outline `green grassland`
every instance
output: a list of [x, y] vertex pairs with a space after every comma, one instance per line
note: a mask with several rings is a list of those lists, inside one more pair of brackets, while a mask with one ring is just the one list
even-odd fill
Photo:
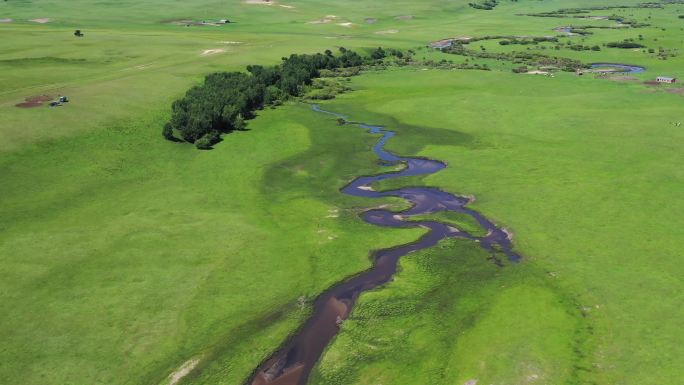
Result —
[[[323, 122], [304, 107], [291, 107], [277, 111], [265, 111], [253, 125], [253, 132], [231, 136], [222, 148], [211, 152], [196, 152], [193, 148], [157, 140], [159, 134], [130, 125], [80, 137], [25, 152], [3, 159], [2, 267], [3, 277], [3, 376], [24, 383], [43, 383], [48, 376], [58, 383], [77, 383], [86, 377], [94, 382], [150, 383], [192, 356], [218, 354], [226, 340], [236, 340], [231, 348], [230, 381], [237, 382], [306, 315], [295, 305], [300, 297], [308, 301], [336, 281], [367, 268], [369, 250], [410, 241], [421, 231], [387, 231], [360, 222], [355, 215], [362, 201], [340, 195], [337, 189], [359, 172], [376, 171], [367, 144], [369, 138], [360, 130], [347, 132], [333, 121]], [[241, 330], [254, 328], [253, 322], [272, 316], [273, 332], [256, 327], [256, 335]], [[351, 151], [332, 156], [323, 149], [343, 145]], [[85, 158], [78, 154], [84, 147], [101, 148]]]
[[570, 300], [551, 286], [544, 272], [537, 272], [528, 264], [499, 268], [487, 260], [487, 255], [472, 242], [450, 241], [402, 261], [402, 271], [388, 287], [364, 295], [352, 318], [344, 324], [340, 335], [328, 351], [312, 380], [312, 384], [364, 384], [369, 383], [412, 384], [416, 383], [463, 384], [470, 380], [489, 384], [562, 383], [578, 380], [576, 366], [585, 364], [575, 352], [582, 349], [587, 329]]
[[[386, 181], [375, 188], [386, 189], [405, 184], [424, 184], [478, 197], [473, 206], [513, 232], [517, 249], [526, 256], [526, 263], [548, 272], [563, 293], [576, 295], [576, 306], [591, 323], [595, 335], [585, 342], [591, 348], [578, 354], [589, 357], [590, 364], [580, 371], [589, 373], [587, 379], [600, 384], [676, 383], [684, 369], [675, 359], [682, 356], [682, 341], [677, 331], [683, 315], [679, 306], [682, 287], [677, 278], [683, 271], [678, 257], [682, 246], [681, 202], [674, 198], [682, 185], [680, 142], [684, 132], [672, 122], [681, 120], [681, 96], [665, 93], [644, 93], [644, 85], [576, 77], [573, 73], [550, 78], [527, 75], [514, 76], [496, 71], [479, 73], [432, 71], [391, 71], [355, 79], [355, 93], [339, 97], [327, 108], [346, 112], [356, 119], [394, 127], [399, 135], [387, 146], [398, 153], [419, 155], [447, 161], [450, 167], [432, 176], [404, 181]], [[439, 134], [452, 129], [474, 138], [469, 142], [455, 143]], [[442, 144], [422, 145], [419, 138], [423, 134]], [[419, 94], [418, 87], [428, 87], [431, 92]], [[411, 374], [416, 368], [404, 366]]]
[[[613, 25], [613, 21], [515, 16], [577, 6], [616, 5], [615, 1], [504, 1], [492, 11], [474, 10], [464, 1], [349, 1], [291, 0], [265, 6], [234, 1], [92, 1], [10, 0], [0, 3], [0, 32], [0, 301], [0, 379], [9, 384], [157, 384], [192, 357], [201, 361], [185, 383], [238, 384], [304, 320], [314, 297], [328, 286], [368, 267], [371, 250], [408, 242], [420, 236], [421, 230], [394, 230], [367, 225], [356, 216], [360, 209], [388, 202], [346, 197], [337, 190], [355, 176], [381, 171], [369, 149], [375, 137], [294, 104], [259, 112], [246, 131], [229, 135], [213, 151], [196, 151], [193, 146], [163, 141], [160, 132], [173, 100], [211, 71], [239, 70], [248, 64], [273, 64], [290, 53], [312, 53], [339, 46], [362, 49], [379, 46], [417, 49], [417, 59], [465, 61], [463, 57], [422, 49], [428, 41], [457, 36], [511, 35], [544, 36], [563, 25]], [[482, 384], [675, 384], [682, 379], [682, 247], [682, 157], [681, 96], [676, 85], [657, 88], [640, 83], [659, 75], [684, 77], [682, 32], [684, 4], [669, 4], [663, 9], [621, 9], [593, 11], [589, 15], [616, 14], [652, 24], [639, 29], [592, 29], [592, 36], [563, 38], [591, 46], [633, 37], [649, 48], [672, 50], [676, 55], [663, 60], [643, 49], [557, 50], [545, 42], [529, 50], [592, 62], [618, 62], [648, 67], [632, 81], [614, 81], [565, 73], [550, 77], [510, 73], [514, 63], [477, 59], [493, 71], [391, 70], [365, 74], [351, 82], [354, 89], [326, 106], [355, 120], [388, 125], [399, 132], [388, 147], [403, 155], [419, 155], [447, 161], [450, 167], [433, 176], [390, 181], [378, 188], [423, 184], [478, 197], [473, 206], [515, 234], [515, 246], [526, 257], [523, 263], [496, 269], [471, 242], [448, 242], [402, 261], [402, 271], [394, 282], [365, 296], [315, 371], [313, 383], [460, 384], [475, 378]], [[73, 101], [64, 107], [21, 109], [13, 105], [39, 94], [68, 94]], [[486, 40], [469, 48], [498, 52], [528, 49]], [[212, 20], [224, 18], [236, 23], [220, 26], [184, 26], [175, 20]], [[331, 15], [337, 16], [326, 24], [309, 23]], [[85, 31], [83, 39], [72, 36], [75, 28]], [[47, 24], [28, 21], [36, 18], [51, 18]]]

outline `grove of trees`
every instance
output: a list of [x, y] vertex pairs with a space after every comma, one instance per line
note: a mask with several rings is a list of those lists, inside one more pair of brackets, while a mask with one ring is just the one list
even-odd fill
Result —
[[173, 103], [171, 120], [164, 126], [162, 134], [167, 140], [193, 142], [199, 149], [208, 149], [220, 140], [222, 134], [245, 129], [245, 121], [254, 117], [255, 111], [269, 105], [279, 105], [288, 97], [299, 96], [307, 85], [323, 71], [327, 72], [339, 69], [359, 67], [365, 65], [377, 63], [390, 55], [397, 56], [403, 54], [399, 51], [378, 48], [371, 51], [369, 56], [362, 56], [351, 50], [341, 48], [336, 56], [329, 49], [322, 54], [295, 54], [283, 59], [279, 65], [268, 67], [253, 65], [247, 66], [247, 72], [220, 72], [207, 75], [203, 84], [195, 86], [186, 92], [185, 96]]

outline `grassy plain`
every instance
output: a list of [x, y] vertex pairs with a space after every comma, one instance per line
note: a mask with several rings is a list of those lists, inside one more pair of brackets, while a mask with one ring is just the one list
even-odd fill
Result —
[[[681, 202], [675, 198], [681, 188], [683, 175], [678, 165], [684, 160], [677, 146], [684, 137], [684, 132], [673, 122], [682, 121], [681, 96], [662, 92], [648, 94], [643, 84], [614, 82], [565, 74], [549, 77], [487, 72], [400, 71], [390, 71], [354, 80], [355, 93], [340, 97], [328, 107], [363, 121], [389, 126], [399, 133], [387, 146], [398, 153], [419, 155], [447, 161], [450, 167], [434, 175], [405, 181], [393, 180], [377, 186], [381, 190], [407, 184], [427, 184], [478, 197], [473, 206], [514, 232], [516, 248], [526, 256], [526, 263], [546, 272], [565, 295], [570, 295], [593, 332], [577, 355], [589, 361], [575, 369], [582, 383], [593, 381], [600, 384], [639, 384], [676, 383], [684, 370], [675, 358], [684, 354], [677, 329], [684, 315], [680, 308], [682, 284], [676, 278], [683, 273], [679, 258], [682, 240]], [[453, 129], [473, 139], [456, 143], [439, 134]], [[334, 359], [325, 358], [321, 370], [336, 366]], [[512, 361], [505, 369], [513, 379], [517, 361]], [[414, 325], [416, 319], [407, 318], [403, 326]], [[419, 93], [420, 86], [430, 88], [430, 93]], [[515, 381], [491, 380], [495, 383], [523, 383]], [[388, 367], [399, 378], [400, 368]], [[421, 135], [428, 137], [432, 144], [421, 142]], [[481, 359], [482, 368], [490, 368], [486, 359]], [[407, 375], [416, 369], [404, 364]], [[485, 378], [498, 372], [486, 369]], [[525, 328], [517, 328], [515, 333], [525, 333]], [[536, 321], [527, 325], [535, 329]], [[359, 317], [365, 316], [360, 306]]]
[[[503, 2], [493, 11], [474, 11], [463, 1], [344, 1], [292, 0], [269, 6], [232, 1], [10, 1], [0, 2], [0, 19], [11, 18], [12, 23], [0, 23], [0, 297], [0, 379], [11, 384], [146, 384], [164, 382], [167, 375], [194, 356], [202, 360], [188, 382], [237, 384], [307, 316], [307, 306], [299, 306], [333, 283], [368, 266], [368, 251], [413, 240], [419, 232], [381, 229], [362, 223], [355, 215], [358, 208], [381, 203], [345, 197], [336, 190], [353, 176], [378, 171], [370, 151], [372, 137], [294, 105], [262, 112], [247, 132], [231, 135], [210, 153], [161, 140], [160, 132], [171, 102], [208, 72], [277, 62], [281, 56], [342, 46], [416, 48], [439, 38], [495, 34], [547, 36], [558, 25], [590, 23], [584, 20], [514, 16], [572, 6], [614, 4], [607, 1]], [[397, 282], [366, 296], [322, 362], [315, 379], [322, 383], [365, 383], [375, 375], [395, 384], [476, 380], [495, 384], [542, 383], [652, 384], [677, 383], [684, 373], [681, 335], [682, 269], [678, 261], [682, 247], [681, 154], [681, 96], [634, 82], [615, 82], [565, 74], [553, 78], [510, 74], [512, 64], [481, 60], [496, 71], [389, 71], [356, 78], [355, 91], [328, 106], [354, 118], [395, 127], [400, 134], [389, 145], [401, 154], [418, 154], [448, 161], [451, 166], [438, 174], [406, 184], [424, 183], [478, 197], [475, 207], [514, 231], [516, 246], [528, 259], [521, 265], [497, 271], [470, 245], [457, 242], [406, 260]], [[643, 36], [646, 46], [682, 50], [683, 5], [673, 4], [663, 10], [623, 9], [608, 11], [651, 22], [651, 28], [595, 31], [583, 45]], [[684, 76], [681, 56], [660, 60], [646, 50], [603, 49], [599, 52], [563, 50], [554, 53], [588, 62], [622, 62], [647, 66], [641, 80], [661, 75]], [[68, 94], [73, 101], [61, 109], [19, 109], [13, 105], [38, 94]], [[175, 25], [171, 20], [225, 18], [237, 23], [219, 27]], [[417, 58], [462, 60], [458, 57], [419, 49]], [[493, 52], [513, 49], [488, 40], [480, 45]], [[330, 15], [337, 16], [326, 24], [309, 24]], [[28, 21], [36, 18], [51, 18], [46, 25]], [[83, 29], [85, 38], [73, 37], [73, 29]], [[388, 299], [402, 298], [395, 308]], [[203, 56], [206, 50], [224, 50]]]
[[426, 383], [445, 384], [464, 384], [473, 380], [484, 384], [567, 383], [577, 380], [576, 365], [583, 365], [583, 360], [575, 351], [581, 351], [586, 328], [573, 305], [573, 301], [548, 284], [548, 276], [528, 264], [498, 268], [487, 259], [488, 255], [472, 241], [447, 241], [436, 247], [404, 259], [400, 274], [386, 287], [363, 296], [351, 319], [344, 324], [340, 335], [326, 354], [312, 380], [312, 384], [362, 384], [371, 383], [404, 384]]
[[[371, 173], [375, 169], [363, 131], [346, 132], [332, 121], [324, 123], [303, 107], [291, 107], [277, 111], [265, 111], [253, 125], [253, 132], [229, 137], [223, 148], [210, 152], [196, 152], [191, 147], [157, 141], [157, 131], [136, 130], [136, 124], [76, 138], [14, 155], [3, 160], [2, 270], [3, 274], [3, 377], [26, 383], [43, 383], [48, 376], [58, 383], [78, 383], [85, 377], [94, 382], [150, 383], [192, 356], [230, 354], [229, 381], [236, 383], [307, 314], [296, 306], [299, 297], [308, 300], [341, 278], [366, 268], [370, 249], [409, 241], [421, 232], [386, 231], [359, 222], [354, 208], [364, 203], [338, 193], [338, 189], [361, 169]], [[324, 149], [343, 145], [352, 151], [334, 155]], [[79, 154], [84, 147], [100, 148], [85, 158]], [[256, 325], [274, 326], [274, 332]], [[310, 127], [322, 127], [313, 135]]]

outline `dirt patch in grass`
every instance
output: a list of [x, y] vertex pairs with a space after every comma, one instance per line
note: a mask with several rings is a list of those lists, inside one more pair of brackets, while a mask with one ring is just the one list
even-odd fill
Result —
[[0, 23], [9, 23], [13, 22], [13, 19], [9, 18], [0, 18]]
[[36, 23], [43, 24], [50, 22], [52, 20], [49, 18], [38, 18], [34, 19], [31, 19], [28, 21]]
[[199, 358], [195, 358], [185, 362], [181, 367], [170, 375], [168, 385], [175, 385], [191, 372], [200, 362]]
[[411, 20], [415, 17], [412, 15], [402, 15], [400, 16], [396, 16], [395, 19], [398, 20]]
[[[265, 5], [270, 6], [275, 5], [278, 3], [276, 1], [272, 0], [244, 0], [243, 3], [251, 5]], [[295, 9], [296, 7], [291, 5], [279, 4], [278, 5], [278, 6], [283, 8], [290, 9]]]
[[193, 20], [185, 19], [182, 19], [178, 20], [162, 20], [161, 23], [167, 23], [177, 25], [186, 25], [190, 24], [194, 22]]
[[375, 34], [381, 34], [379, 35], [388, 34], [395, 34], [399, 32], [399, 30], [395, 29], [391, 29], [387, 30], [379, 31], [375, 32]]
[[168, 22], [175, 25], [186, 26], [223, 26], [231, 23], [230, 22], [218, 21], [199, 21], [188, 19], [182, 19], [180, 20], [173, 20]]
[[307, 24], [327, 24], [331, 23], [337, 19], [338, 17], [335, 15], [328, 15], [321, 19], [308, 22]]
[[209, 56], [226, 52], [226, 49], [222, 48], [216, 48], [214, 49], [208, 49], [203, 51], [200, 55], [201, 56], [206, 57], [204, 56]]
[[54, 98], [50, 95], [36, 95], [38, 96], [33, 96], [25, 98], [25, 101], [17, 104], [14, 106], [21, 108], [33, 108], [42, 106], [44, 102], [50, 101]]
[[609, 80], [620, 82], [634, 81], [638, 80], [637, 78], [630, 76], [613, 76], [608, 78], [611, 79]]
[[363, 20], [365, 21], [364, 22], [368, 24], [375, 24], [378, 20], [375, 18], [367, 18]]
[[654, 89], [656, 88], [660, 88], [664, 91], [668, 93], [675, 94], [684, 94], [684, 87], [665, 87], [668, 85], [654, 81], [646, 81], [642, 83], [644, 84], [651, 87], [648, 89], [653, 91], [651, 92], [658, 92]]

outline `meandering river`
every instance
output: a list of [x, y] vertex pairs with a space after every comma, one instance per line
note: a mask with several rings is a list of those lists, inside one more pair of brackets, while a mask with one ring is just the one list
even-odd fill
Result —
[[[349, 315], [360, 293], [373, 289], [390, 281], [396, 272], [399, 259], [407, 254], [435, 246], [441, 239], [457, 237], [471, 239], [490, 252], [494, 263], [501, 264], [496, 255], [503, 255], [513, 262], [519, 261], [520, 256], [513, 251], [509, 235], [481, 214], [466, 207], [470, 199], [429, 187], [409, 187], [386, 191], [375, 191], [372, 187], [373, 183], [388, 179], [435, 173], [447, 167], [444, 162], [420, 158], [400, 157], [384, 149], [385, 143], [396, 134], [382, 127], [358, 123], [348, 123], [382, 136], [372, 149], [386, 166], [405, 165], [402, 170], [370, 176], [360, 176], [341, 189], [342, 194], [371, 198], [400, 197], [411, 203], [412, 207], [400, 212], [394, 212], [382, 209], [370, 209], [361, 215], [367, 223], [396, 228], [421, 227], [429, 230], [424, 236], [412, 243], [378, 251], [373, 254], [373, 264], [372, 268], [348, 279], [327, 290], [315, 300], [313, 314], [299, 331], [286, 342], [281, 349], [259, 367], [248, 383], [252, 385], [305, 385], [312, 370], [326, 347], [339, 331], [339, 326]], [[486, 236], [478, 237], [448, 224], [435, 221], [411, 221], [411, 217], [441, 211], [450, 211], [470, 216], [485, 230]], [[345, 116], [324, 110], [313, 104], [314, 111], [346, 120]]]

